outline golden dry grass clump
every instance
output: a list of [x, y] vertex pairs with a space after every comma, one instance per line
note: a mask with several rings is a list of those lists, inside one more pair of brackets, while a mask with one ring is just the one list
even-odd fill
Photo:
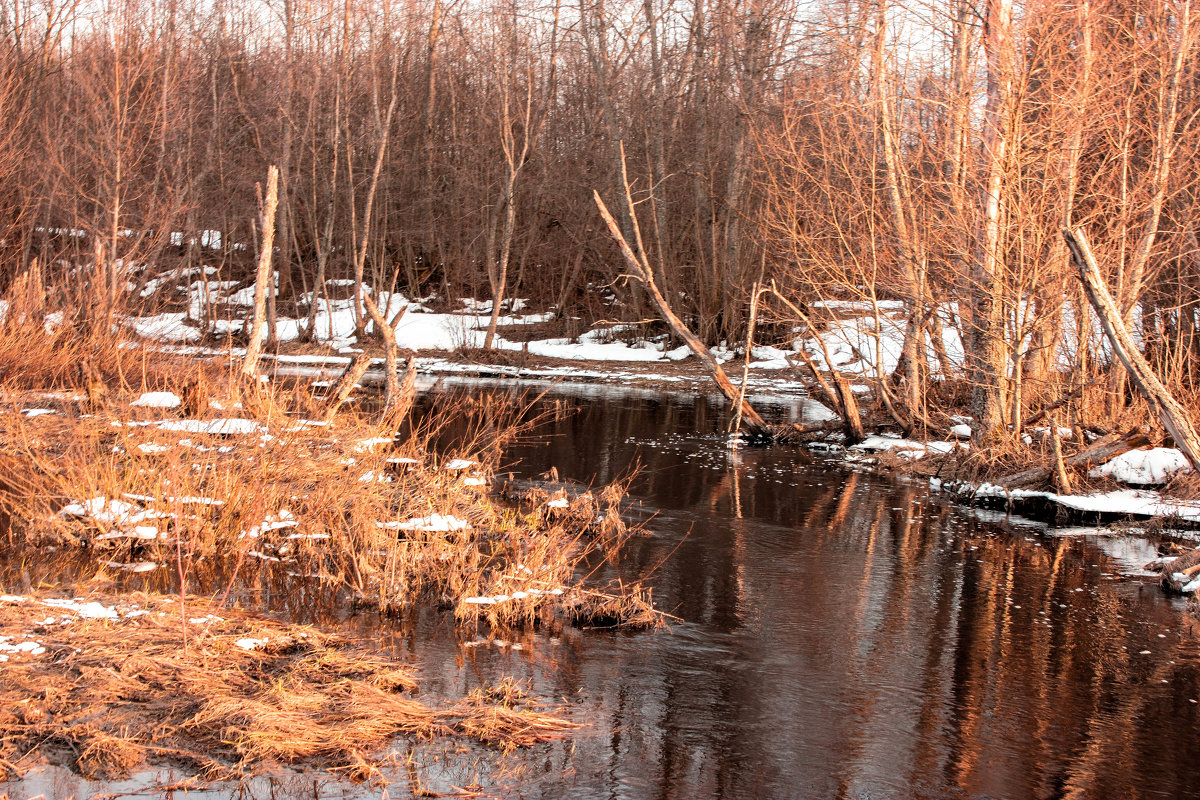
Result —
[[[446, 399], [425, 416], [384, 419], [354, 407], [326, 415], [325, 400], [305, 386], [247, 386], [232, 365], [175, 355], [124, 339], [112, 327], [70, 326], [48, 335], [43, 317], [10, 311], [0, 327], [0, 365], [12, 350], [22, 369], [0, 369], [0, 508], [11, 517], [10, 541], [88, 549], [110, 570], [171, 570], [186, 587], [197, 563], [225, 562], [231, 585], [265, 571], [291, 579], [314, 580], [343, 593], [354, 602], [392, 613], [422, 600], [455, 609], [460, 619], [500, 626], [527, 625], [548, 617], [586, 619], [588, 605], [605, 605], [602, 616], [611, 621], [609, 592], [578, 593], [585, 558], [614, 556], [627, 535], [620, 517], [621, 487], [516, 504], [494, 497], [490, 487], [504, 446], [529, 423], [527, 406], [504, 396], [468, 396]], [[619, 598], [634, 611], [625, 622], [645, 624], [654, 617], [644, 589]], [[145, 390], [174, 393], [180, 404], [168, 408], [140, 397]], [[28, 360], [30, 351], [45, 362], [39, 372]], [[92, 365], [72, 371], [66, 362]]]
[[[378, 768], [389, 760], [388, 744], [396, 737], [462, 736], [506, 750], [550, 740], [577, 726], [543, 710], [510, 684], [473, 694], [448, 707], [432, 708], [411, 697], [416, 685], [409, 669], [349, 639], [228, 609], [201, 597], [188, 597], [183, 618], [176, 599], [143, 595], [91, 596], [77, 601], [37, 593], [0, 598], [0, 627], [9, 646], [0, 695], [0, 778], [15, 778], [39, 757], [69, 755], [84, 777], [124, 776], [146, 762], [187, 764], [211, 779], [237, 778], [273, 762], [339, 770], [353, 779], [379, 778]], [[20, 650], [22, 641], [37, 645]]]

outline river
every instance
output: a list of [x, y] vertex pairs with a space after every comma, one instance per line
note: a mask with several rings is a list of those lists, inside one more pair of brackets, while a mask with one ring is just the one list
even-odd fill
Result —
[[[423, 785], [436, 792], [475, 782], [490, 796], [521, 798], [1177, 798], [1200, 797], [1200, 741], [1195, 734], [1200, 709], [1200, 628], [1180, 600], [1165, 597], [1137, 571], [1154, 549], [1140, 538], [1047, 527], [950, 505], [915, 480], [879, 475], [792, 447], [729, 449], [723, 404], [706, 397], [559, 386], [544, 401], [579, 405], [577, 413], [557, 415], [507, 452], [508, 470], [527, 480], [555, 466], [561, 479], [599, 484], [639, 469], [631, 487], [631, 517], [644, 523], [649, 535], [632, 539], [620, 566], [596, 565], [597, 575], [651, 583], [657, 607], [681, 619], [662, 632], [583, 631], [529, 632], [513, 642], [463, 642], [444, 614], [426, 610], [398, 628], [361, 616], [344, 622], [419, 664], [422, 697], [454, 696], [511, 675], [585, 727], [569, 739], [500, 757], [484, 751], [417, 748]], [[767, 411], [777, 417], [801, 418], [805, 401], [789, 400]], [[309, 797], [346, 796], [346, 787], [310, 788]]]

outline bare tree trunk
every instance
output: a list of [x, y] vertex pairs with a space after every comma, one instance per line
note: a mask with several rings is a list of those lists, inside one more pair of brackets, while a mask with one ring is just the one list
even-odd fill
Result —
[[1005, 324], [1003, 314], [1004, 262], [1002, 255], [1001, 217], [1005, 190], [1004, 176], [1009, 144], [1008, 122], [1011, 117], [1013, 71], [1015, 67], [1012, 38], [1012, 0], [987, 0], [985, 47], [987, 63], [987, 102], [985, 111], [982, 150], [986, 168], [986, 182], [981, 199], [983, 219], [973, 271], [971, 304], [973, 313], [972, 342], [969, 348], [972, 379], [971, 411], [974, 418], [973, 437], [977, 444], [993, 444], [1005, 437], [1001, 390], [1006, 370]]
[[256, 276], [254, 300], [254, 315], [245, 357], [241, 369], [242, 376], [251, 379], [256, 379], [258, 362], [262, 347], [262, 337], [265, 320], [267, 283], [271, 280], [271, 267], [275, 230], [275, 219], [278, 202], [278, 169], [273, 165], [268, 168], [267, 192], [261, 215], [262, 237]]
[[[368, 190], [363, 216], [362, 228], [357, 248], [354, 255], [355, 305], [356, 319], [361, 319], [361, 305], [370, 301], [364, 288], [364, 277], [366, 256], [370, 240], [371, 223], [377, 189], [390, 137], [394, 112], [398, 101], [398, 94], [396, 89], [397, 63], [393, 60], [391, 83], [391, 98], [385, 116], [378, 123], [377, 133], [379, 138], [378, 150]], [[353, 207], [354, 184], [351, 179], [348, 186]], [[348, 151], [347, 160], [349, 166], [353, 162]], [[347, 149], [351, 145], [347, 141]], [[360, 323], [361, 329], [366, 327]]]
[[1194, 469], [1200, 470], [1200, 436], [1194, 428], [1186, 411], [1162, 384], [1138, 349], [1124, 324], [1119, 308], [1104, 284], [1086, 237], [1082, 230], [1063, 229], [1063, 233], [1071, 252], [1089, 301], [1097, 313], [1114, 352], [1126, 368], [1131, 378]]
[[398, 362], [398, 349], [395, 333], [395, 327], [406, 314], [408, 306], [403, 306], [392, 319], [388, 320], [382, 311], [368, 293], [364, 292], [362, 296], [365, 305], [378, 333], [383, 340], [385, 349], [385, 408], [392, 408], [397, 401], [400, 390], [397, 372]]

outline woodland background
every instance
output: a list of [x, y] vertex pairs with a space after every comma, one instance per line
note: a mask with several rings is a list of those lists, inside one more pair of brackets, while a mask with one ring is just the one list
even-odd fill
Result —
[[[591, 193], [606, 197], [678, 314], [709, 343], [744, 340], [753, 287], [771, 283], [801, 311], [821, 299], [900, 300], [908, 318], [903, 357], [894, 374], [877, 376], [910, 420], [938, 407], [968, 407], [979, 422], [977, 436], [1003, 437], [1034, 410], [1075, 391], [1075, 413], [1116, 425], [1137, 403], [1084, 300], [1060, 229], [1085, 228], [1112, 294], [1145, 355], [1172, 392], [1194, 409], [1200, 332], [1195, 307], [1200, 286], [1197, 24], [1188, 0], [937, 0], [933, 2], [752, 0], [284, 0], [196, 3], [147, 0], [0, 0], [0, 277], [35, 284], [52, 307], [84, 289], [115, 304], [125, 285], [158, 270], [215, 268], [224, 279], [252, 275], [259, 232], [261, 183], [270, 164], [280, 170], [274, 265], [280, 280], [267, 300], [303, 317], [331, 278], [423, 296], [528, 297], [569, 317], [639, 320], [656, 316], [604, 228]], [[790, 335], [797, 315], [767, 302], [760, 337]], [[967, 357], [956, 369], [943, 351], [947, 326], [960, 330]], [[640, 239], [623, 195], [634, 200]]]

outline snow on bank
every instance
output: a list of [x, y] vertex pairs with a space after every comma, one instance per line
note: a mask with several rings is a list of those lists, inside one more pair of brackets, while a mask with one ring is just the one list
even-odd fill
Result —
[[930, 477], [930, 484], [933, 489], [976, 500], [997, 499], [1011, 502], [1043, 500], [1077, 512], [1150, 518], [1155, 517], [1174, 518], [1186, 523], [1200, 524], [1200, 501], [1189, 501], [1164, 498], [1158, 492], [1144, 489], [1130, 489], [1085, 495], [1067, 495], [1044, 491], [1006, 488], [995, 484], [985, 483], [971, 487]]
[[469, 522], [450, 514], [444, 515], [436, 513], [429, 516], [400, 521], [376, 522], [379, 529], [405, 531], [442, 532], [448, 532], [469, 529], [471, 526]]
[[1109, 477], [1128, 485], [1142, 486], [1163, 484], [1178, 474], [1192, 471], [1189, 463], [1181, 451], [1175, 448], [1158, 448], [1132, 450], [1116, 457], [1108, 462], [1089, 471], [1089, 477]]
[[210, 420], [196, 420], [192, 419], [176, 420], [170, 420], [157, 423], [158, 430], [181, 432], [195, 434], [222, 435], [249, 435], [266, 431], [265, 427], [252, 420], [239, 418], [222, 418]]
[[135, 400], [130, 403], [132, 407], [155, 408], [177, 408], [182, 404], [180, 398], [172, 392], [166, 391], [144, 392]]

